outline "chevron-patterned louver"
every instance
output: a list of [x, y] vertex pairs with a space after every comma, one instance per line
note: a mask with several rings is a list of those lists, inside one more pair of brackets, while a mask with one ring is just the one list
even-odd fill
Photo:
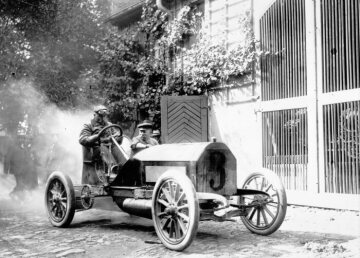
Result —
[[165, 96], [162, 99], [161, 113], [162, 111], [162, 139], [164, 143], [200, 142], [207, 141], [207, 100], [206, 96]]

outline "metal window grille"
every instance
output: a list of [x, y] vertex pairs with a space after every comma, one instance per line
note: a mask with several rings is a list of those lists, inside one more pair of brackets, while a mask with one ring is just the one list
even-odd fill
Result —
[[287, 189], [302, 190], [307, 190], [307, 175], [308, 153], [307, 108], [302, 108], [300, 109], [294, 109], [264, 112], [262, 115], [262, 122], [263, 128], [262, 132], [263, 152], [263, 166], [275, 171], [279, 175]]
[[277, 0], [260, 19], [260, 41], [263, 54], [261, 61], [262, 100], [271, 100], [302, 96], [307, 95], [306, 76], [306, 56], [305, 27], [305, 0]]
[[323, 106], [324, 132], [324, 143], [325, 175], [325, 192], [335, 193], [360, 194], [360, 101], [354, 101], [343, 103], [331, 104]]
[[324, 93], [357, 88], [360, 88], [360, 27], [359, 23], [360, 7], [360, 0], [321, 0], [321, 14], [322, 36], [321, 34], [322, 50], [323, 78], [323, 87], [322, 89]]

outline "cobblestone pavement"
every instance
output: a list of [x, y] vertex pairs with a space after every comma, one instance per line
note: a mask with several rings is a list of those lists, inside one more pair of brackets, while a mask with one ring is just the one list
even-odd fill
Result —
[[303, 207], [289, 206], [286, 219], [279, 231], [267, 237], [251, 234], [240, 221], [219, 223], [213, 222], [201, 222], [196, 239], [188, 249], [181, 253], [170, 251], [160, 244], [153, 227], [152, 221], [140, 218], [116, 211], [100, 210], [95, 209], [76, 213], [70, 228], [62, 229], [50, 226], [42, 206], [42, 199], [37, 198], [28, 203], [15, 202], [8, 200], [0, 200], [0, 257], [150, 257], [277, 257], [360, 257], [360, 221], [359, 212], [329, 210]]

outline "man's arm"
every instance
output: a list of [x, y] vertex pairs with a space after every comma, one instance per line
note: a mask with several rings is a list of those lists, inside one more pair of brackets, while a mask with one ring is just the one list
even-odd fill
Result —
[[92, 131], [91, 125], [84, 125], [84, 128], [81, 130], [79, 139], [79, 143], [84, 146], [89, 147], [90, 147], [94, 146], [99, 139], [99, 135], [97, 134], [93, 134], [93, 129]]
[[132, 143], [132, 144], [130, 145], [131, 149], [135, 150], [133, 149], [143, 149], [149, 147], [146, 144], [142, 143], [138, 137], [134, 137], [136, 138], [133, 138]]

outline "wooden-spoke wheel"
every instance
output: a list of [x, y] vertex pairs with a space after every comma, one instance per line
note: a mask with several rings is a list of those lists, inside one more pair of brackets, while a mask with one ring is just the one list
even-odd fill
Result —
[[192, 243], [197, 231], [199, 220], [199, 206], [194, 187], [191, 181], [186, 175], [182, 175], [170, 172], [165, 172], [158, 180], [155, 186], [152, 199], [152, 217], [154, 222], [154, 226], [157, 234], [162, 243], [168, 248], [172, 250], [181, 251], [188, 247]]
[[50, 176], [47, 181], [45, 193], [45, 203], [47, 210], [49, 220], [51, 224], [57, 227], [64, 227], [68, 226], [71, 222], [74, 216], [75, 210], [75, 194], [73, 185], [70, 178], [60, 172], [53, 172]]
[[276, 174], [269, 170], [264, 170], [250, 174], [245, 181], [243, 188], [246, 189], [253, 189], [262, 191], [267, 193], [270, 197], [261, 194], [244, 196], [242, 198], [242, 204], [249, 205], [247, 216], [240, 217], [244, 224], [251, 232], [262, 235], [268, 235], [274, 233], [281, 225], [286, 215], [287, 203], [285, 190], [280, 180]]

